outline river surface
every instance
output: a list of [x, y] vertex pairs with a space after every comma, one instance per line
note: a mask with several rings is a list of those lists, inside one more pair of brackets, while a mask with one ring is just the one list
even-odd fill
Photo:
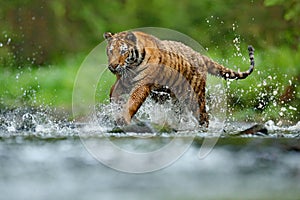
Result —
[[[87, 199], [179, 199], [300, 199], [300, 131], [299, 123], [292, 127], [280, 128], [273, 125], [268, 127], [270, 134], [266, 135], [244, 135], [232, 137], [227, 135], [219, 137], [216, 144], [208, 155], [200, 159], [197, 155], [204, 140], [211, 133], [193, 135], [193, 142], [181, 156], [169, 165], [161, 169], [152, 172], [135, 174], [122, 172], [108, 167], [98, 160], [88, 149], [79, 135], [82, 128], [67, 126], [62, 128], [42, 130], [48, 127], [35, 127], [35, 130], [17, 130], [1, 127], [0, 132], [0, 199], [6, 200], [28, 199], [32, 200], [39, 199], [47, 200], [54, 199], [68, 199], [72, 200]], [[139, 148], [144, 149], [143, 144], [148, 147], [161, 141], [169, 140], [167, 135], [155, 135], [144, 137], [134, 137], [130, 135], [112, 135], [106, 134], [105, 138], [91, 135], [88, 140], [98, 140], [111, 139], [116, 144], [125, 146], [129, 149], [137, 148], [137, 143], [140, 139]], [[185, 132], [185, 137], [189, 137]], [[210, 136], [212, 139], [216, 136]]]

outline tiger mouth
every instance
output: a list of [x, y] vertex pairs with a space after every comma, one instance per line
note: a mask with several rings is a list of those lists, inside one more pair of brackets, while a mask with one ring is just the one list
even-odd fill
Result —
[[116, 68], [115, 68], [111, 65], [109, 65], [108, 68], [113, 74], [116, 74], [117, 72]]
[[120, 74], [121, 75], [123, 73], [124, 69], [122, 66], [118, 65], [115, 67], [111, 65], [109, 65], [108, 68], [113, 74]]

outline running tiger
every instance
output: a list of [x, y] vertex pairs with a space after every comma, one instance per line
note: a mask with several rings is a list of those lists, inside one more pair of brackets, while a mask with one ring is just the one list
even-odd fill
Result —
[[206, 102], [205, 96], [205, 92], [207, 72], [213, 75], [221, 77], [225, 79], [244, 79], [254, 71], [254, 49], [251, 45], [248, 48], [250, 60], [250, 68], [244, 72], [236, 72], [217, 63], [208, 57], [200, 54], [189, 47], [180, 42], [164, 40], [159, 39], [143, 32], [133, 31], [127, 31], [114, 34], [108, 32], [103, 34], [108, 43], [106, 50], [108, 58], [108, 69], [115, 75], [117, 79], [110, 92], [110, 101], [120, 102], [122, 94], [129, 94], [129, 97], [122, 107], [121, 117], [117, 121], [117, 125], [125, 125], [130, 123], [133, 117], [148, 96], [158, 91], [169, 92], [171, 97], [177, 98], [185, 97], [184, 101], [198, 121], [202, 127], [208, 127], [209, 121], [205, 106]]

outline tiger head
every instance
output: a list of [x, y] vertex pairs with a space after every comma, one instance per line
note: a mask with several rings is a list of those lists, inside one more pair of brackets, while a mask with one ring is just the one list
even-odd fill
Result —
[[111, 72], [118, 75], [123, 75], [129, 70], [133, 69], [134, 67], [139, 65], [143, 59], [143, 55], [140, 54], [137, 45], [137, 39], [136, 35], [132, 32], [128, 31], [129, 32], [122, 32], [115, 34], [113, 34], [109, 32], [104, 33], [103, 37], [107, 40], [108, 44], [106, 50], [106, 51], [108, 58], [108, 67]]

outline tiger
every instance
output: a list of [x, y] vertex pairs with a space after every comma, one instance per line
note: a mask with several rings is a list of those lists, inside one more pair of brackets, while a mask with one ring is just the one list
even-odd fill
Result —
[[120, 102], [123, 94], [129, 94], [122, 107], [120, 117], [115, 121], [119, 125], [129, 125], [132, 119], [148, 96], [158, 91], [163, 91], [168, 93], [173, 98], [184, 96], [188, 97], [184, 100], [188, 100], [187, 105], [191, 104], [190, 108], [200, 127], [209, 127], [209, 117], [206, 108], [206, 103], [205, 92], [207, 75], [208, 73], [215, 76], [224, 78], [225, 80], [232, 79], [244, 79], [250, 75], [254, 69], [254, 49], [250, 44], [248, 48], [250, 63], [250, 67], [247, 71], [239, 72], [227, 68], [208, 57], [197, 52], [190, 47], [181, 42], [168, 40], [162, 40], [152, 35], [139, 31], [124, 31], [117, 33], [105, 32], [103, 36], [107, 43], [106, 52], [108, 59], [108, 68], [116, 77], [116, 82], [111, 86], [110, 95], [110, 102]]

